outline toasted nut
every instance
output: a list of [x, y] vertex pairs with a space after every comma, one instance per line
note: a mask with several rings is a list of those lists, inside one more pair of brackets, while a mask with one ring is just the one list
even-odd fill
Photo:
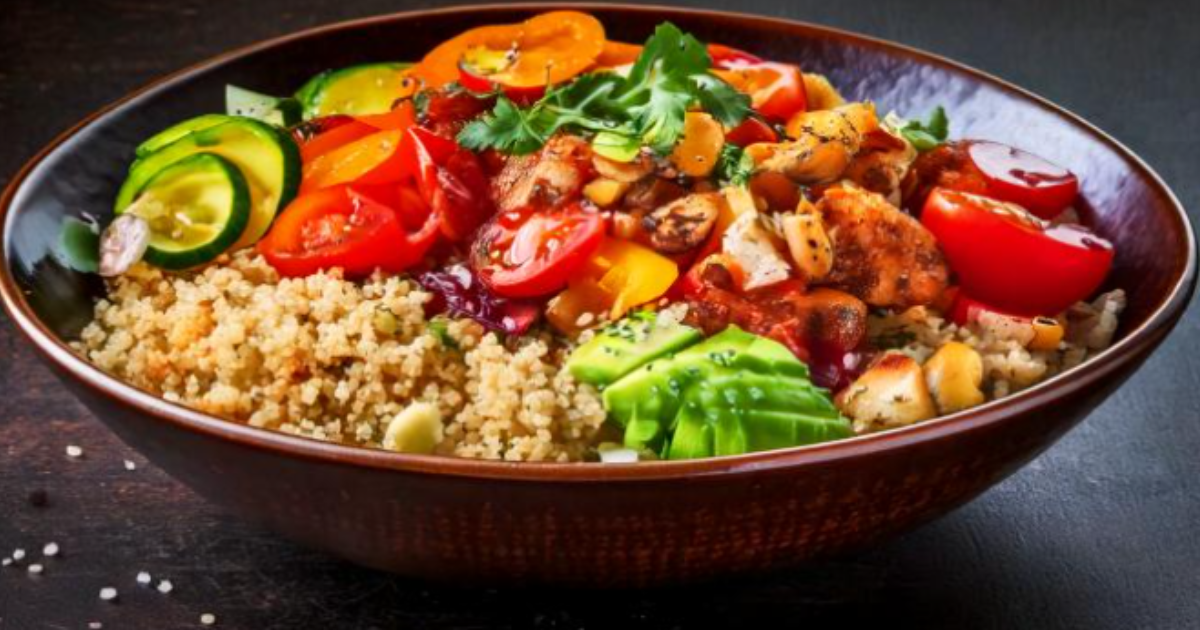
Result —
[[699, 112], [688, 112], [685, 116], [682, 138], [676, 146], [670, 157], [672, 164], [684, 174], [694, 177], [705, 177], [712, 173], [724, 143], [724, 131], [720, 123], [707, 113]]
[[1032, 350], [1048, 351], [1057, 349], [1063, 339], [1065, 332], [1063, 325], [1053, 318], [1040, 316], [1033, 319], [1032, 324], [1034, 335], [1032, 339], [1028, 344], [1028, 348]]
[[843, 104], [844, 100], [831, 83], [824, 75], [813, 73], [803, 73], [803, 77], [807, 103], [806, 107], [808, 111], [812, 111], [832, 109]]
[[425, 402], [417, 402], [411, 404], [393, 418], [388, 425], [382, 443], [383, 447], [388, 450], [406, 453], [432, 454], [443, 438], [443, 426], [441, 416], [436, 406]]
[[597, 178], [586, 185], [583, 190], [583, 195], [594, 204], [602, 208], [611, 206], [618, 202], [630, 187], [631, 183], [618, 181], [606, 178]]
[[795, 213], [781, 215], [780, 222], [793, 262], [803, 278], [810, 282], [820, 281], [832, 270], [834, 259], [834, 252], [829, 238], [824, 228], [819, 212], [808, 200], [802, 197]]
[[905, 426], [935, 417], [937, 413], [934, 401], [930, 394], [921, 368], [913, 358], [901, 354], [886, 354], [850, 385], [837, 395], [835, 402], [841, 411], [852, 419], [856, 433], [866, 433]]
[[661, 253], [673, 254], [687, 251], [703, 243], [712, 230], [724, 201], [720, 193], [696, 193], [684, 197], [659, 208], [644, 217], [643, 226], [650, 234], [650, 240], [653, 247]]
[[649, 175], [653, 170], [653, 162], [648, 155], [640, 154], [633, 160], [629, 162], [621, 162], [604, 157], [595, 153], [592, 158], [593, 166], [601, 177], [624, 183], [633, 183]]
[[983, 378], [983, 364], [981, 356], [972, 347], [960, 342], [952, 341], [944, 344], [928, 359], [923, 367], [926, 382], [942, 414], [952, 413], [982, 404], [986, 399], [981, 389]]

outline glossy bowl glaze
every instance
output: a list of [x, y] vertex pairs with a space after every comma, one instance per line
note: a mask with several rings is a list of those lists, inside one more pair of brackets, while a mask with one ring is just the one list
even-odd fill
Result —
[[53, 252], [61, 219], [85, 211], [105, 216], [138, 140], [174, 121], [221, 108], [225, 83], [283, 94], [319, 70], [374, 60], [416, 58], [442, 39], [473, 25], [518, 20], [549, 5], [469, 7], [393, 15], [320, 28], [231, 52], [156, 82], [89, 117], [44, 148], [14, 179], [1, 200], [4, 266], [0, 270], [0, 293], [12, 319], [69, 388], [120, 437], [162, 468], [212, 500], [306, 545], [319, 547], [358, 563], [414, 576], [489, 584], [536, 582], [599, 586], [661, 584], [765, 570], [870, 544], [946, 513], [1011, 473], [1059, 438], [1131, 375], [1177, 323], [1195, 286], [1194, 233], [1178, 201], [1153, 172], [1123, 146], [1063, 109], [978, 71], [909, 48], [811, 25], [766, 18], [669, 8], [600, 5], [585, 7], [603, 20], [613, 38], [641, 41], [664, 19], [704, 38], [826, 73], [852, 99], [872, 98], [882, 109], [918, 115], [941, 103], [951, 112], [954, 136], [981, 136], [1033, 149], [1081, 175], [1088, 221], [1116, 244], [1118, 254], [1110, 283], [1130, 294], [1117, 343], [1093, 361], [1010, 398], [903, 430], [817, 446], [705, 460], [622, 466], [500, 463], [405, 455], [342, 447], [241, 426], [176, 406], [110, 378], [77, 357], [66, 345], [89, 319], [100, 282], [65, 269]]

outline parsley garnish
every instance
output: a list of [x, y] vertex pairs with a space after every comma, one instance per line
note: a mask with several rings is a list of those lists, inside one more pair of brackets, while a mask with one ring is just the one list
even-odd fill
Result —
[[723, 183], [739, 186], [746, 185], [755, 167], [754, 159], [745, 152], [743, 148], [731, 143], [726, 143], [721, 150], [716, 167], [717, 179]]
[[660, 154], [668, 154], [679, 138], [687, 109], [697, 104], [726, 126], [736, 126], [750, 111], [749, 98], [709, 72], [711, 60], [704, 45], [672, 24], [664, 23], [658, 26], [626, 77], [610, 73], [586, 74], [563, 86], [549, 90], [543, 98], [527, 108], [520, 108], [507, 98], [499, 97], [493, 110], [464, 127], [457, 138], [460, 145], [475, 150], [493, 148], [505, 153], [524, 154], [536, 151], [558, 130], [603, 134], [607, 144], [621, 146], [648, 146]]
[[923, 152], [931, 150], [943, 143], [948, 138], [949, 124], [948, 118], [943, 107], [937, 106], [924, 122], [911, 120], [899, 120], [896, 130], [919, 151]]

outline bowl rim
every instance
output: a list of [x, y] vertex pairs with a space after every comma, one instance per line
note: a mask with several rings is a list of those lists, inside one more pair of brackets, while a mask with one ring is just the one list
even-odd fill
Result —
[[[975, 431], [1019, 416], [1081, 390], [1154, 349], [1171, 330], [1185, 311], [1196, 286], [1197, 256], [1195, 231], [1180, 201], [1159, 175], [1130, 149], [1078, 115], [1046, 99], [984, 71], [914, 47], [845, 30], [797, 20], [726, 11], [667, 6], [597, 3], [526, 2], [510, 4], [474, 4], [392, 13], [320, 25], [238, 47], [160, 77], [99, 108], [52, 139], [20, 168], [0, 197], [0, 299], [16, 327], [57, 371], [117, 404], [197, 434], [280, 455], [313, 461], [417, 474], [527, 482], [580, 483], [652, 481], [783, 469], [862, 457]], [[1187, 245], [1187, 258], [1169, 293], [1147, 319], [1095, 357], [1022, 391], [968, 410], [898, 429], [813, 445], [696, 460], [642, 462], [623, 465], [593, 463], [511, 462], [409, 454], [325, 442], [227, 420], [172, 403], [107, 374], [78, 355], [43, 324], [33, 312], [8, 268], [8, 234], [16, 213], [10, 211], [17, 194], [27, 177], [49, 154], [98, 119], [140, 97], [168, 89], [200, 72], [281, 44], [345, 30], [446, 14], [543, 11], [556, 8], [696, 17], [711, 20], [735, 19], [759, 28], [769, 26], [803, 31], [810, 36], [832, 38], [957, 72], [1023, 98], [1085, 130], [1127, 160], [1169, 202]]]

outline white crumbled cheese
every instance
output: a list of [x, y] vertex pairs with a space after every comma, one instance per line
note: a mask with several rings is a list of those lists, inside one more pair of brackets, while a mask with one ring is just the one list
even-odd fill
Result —
[[80, 458], [83, 454], [83, 449], [76, 445], [68, 445], [65, 450], [67, 455], [72, 458]]
[[104, 601], [112, 601], [116, 599], [118, 595], [117, 589], [112, 587], [105, 587], [100, 589], [99, 594], [100, 599]]
[[60, 550], [58, 544], [54, 542], [51, 542], [46, 544], [43, 548], [43, 555], [47, 557], [53, 557], [57, 555]]
[[151, 583], [152, 579], [151, 575], [147, 571], [142, 571], [137, 574], [136, 578], [136, 582], [140, 585], [147, 586]]
[[722, 246], [725, 253], [732, 257], [746, 274], [742, 289], [749, 290], [772, 285], [785, 280], [790, 276], [791, 267], [775, 245], [773, 235], [762, 224], [757, 213], [746, 212], [738, 216], [723, 235]]
[[173, 589], [173, 584], [168, 580], [161, 580], [157, 586], [157, 590], [161, 593], [166, 594], [170, 593]]
[[200, 620], [201, 624], [208, 626], [214, 625], [216, 622], [216, 616], [210, 613], [205, 613], [200, 616]]

